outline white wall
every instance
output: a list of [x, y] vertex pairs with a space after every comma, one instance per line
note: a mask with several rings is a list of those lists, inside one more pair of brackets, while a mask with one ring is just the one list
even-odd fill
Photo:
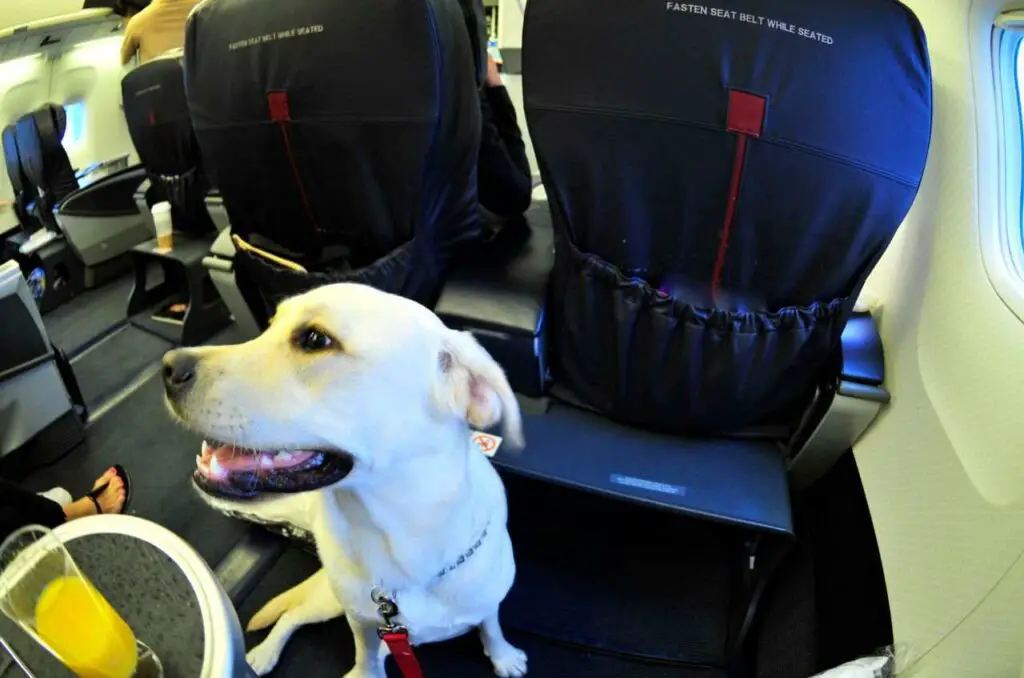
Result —
[[881, 549], [897, 643], [905, 645], [912, 669], [902, 676], [983, 678], [1020, 675], [1024, 658], [1024, 392], [1024, 325], [998, 297], [985, 272], [979, 235], [999, 195], [996, 181], [979, 181], [979, 171], [989, 175], [999, 156], [977, 126], [995, 125], [991, 69], [978, 57], [989, 49], [992, 21], [1006, 0], [908, 0], [924, 25], [930, 47], [935, 91], [935, 115], [931, 150], [922, 190], [904, 226], [868, 284], [868, 292], [883, 302], [881, 329], [886, 350], [887, 385], [894, 395], [892, 405], [855, 449]]
[[[72, 164], [76, 168], [129, 153], [131, 162], [137, 162], [137, 155], [130, 138], [121, 103], [120, 81], [127, 70], [121, 67], [119, 58], [120, 36], [79, 44], [52, 61], [38, 55], [0, 63], [0, 129], [17, 120], [20, 116], [49, 102], [66, 104], [81, 100], [85, 105], [85, 127], [80, 145], [65, 144]], [[0, 199], [12, 199], [13, 192], [4, 166], [0, 162]]]
[[120, 67], [120, 35], [111, 38], [80, 44], [53, 63], [50, 96], [52, 101], [64, 104], [80, 100], [85, 101], [85, 131], [82, 137], [83, 143], [77, 146], [65, 144], [74, 167], [82, 167], [96, 161], [109, 159], [124, 153], [132, 153], [132, 163], [137, 160], [123, 112], [121, 98], [121, 80], [129, 69]]
[[499, 48], [521, 48], [522, 44], [523, 16], [523, 10], [527, 4], [527, 0], [500, 0], [499, 4], [498, 27], [498, 36]]

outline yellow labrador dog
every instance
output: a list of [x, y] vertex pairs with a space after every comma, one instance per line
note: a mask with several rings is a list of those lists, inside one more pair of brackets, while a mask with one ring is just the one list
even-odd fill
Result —
[[355, 665], [345, 678], [383, 678], [386, 652], [379, 635], [382, 619], [371, 593], [383, 594], [399, 608], [395, 623], [407, 628], [412, 644], [443, 641], [478, 627], [484, 648], [498, 676], [523, 676], [527, 669], [527, 656], [504, 638], [497, 612], [516, 575], [503, 485], [491, 463], [470, 440], [470, 427], [486, 429], [502, 421], [507, 442], [522, 445], [522, 427], [519, 407], [503, 371], [470, 334], [448, 329], [434, 313], [412, 301], [357, 284], [334, 284], [282, 302], [268, 331], [243, 345], [177, 349], [164, 356], [166, 402], [172, 415], [207, 438], [192, 481], [211, 505], [273, 522], [284, 520], [312, 532], [323, 567], [309, 579], [269, 602], [250, 622], [250, 630], [276, 624], [264, 642], [249, 652], [248, 661], [260, 676], [272, 671], [288, 638], [300, 626], [346, 615], [355, 639]]

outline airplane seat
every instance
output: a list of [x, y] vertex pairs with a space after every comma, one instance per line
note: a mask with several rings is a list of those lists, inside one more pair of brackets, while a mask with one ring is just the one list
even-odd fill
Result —
[[464, 244], [480, 237], [475, 175], [480, 129], [476, 67], [461, 5], [443, 0], [411, 4], [398, 1], [345, 0], [342, 6], [317, 0], [302, 0], [285, 5], [269, 0], [224, 0], [199, 6], [187, 22], [185, 55], [186, 87], [194, 126], [205, 162], [227, 211], [235, 244], [243, 244], [234, 261], [237, 274], [251, 280], [261, 296], [258, 312], [263, 319], [279, 298], [328, 282], [363, 282], [434, 306], [448, 264]]
[[66, 130], [66, 112], [63, 106], [49, 104], [32, 113], [32, 118], [39, 136], [42, 155], [42, 163], [43, 175], [37, 185], [44, 202], [41, 206], [46, 208], [48, 213], [62, 200], [79, 188], [77, 177], [68, 155], [62, 144], [63, 136]]
[[535, 200], [523, 216], [524, 228], [504, 226], [485, 246], [466, 253], [451, 270], [434, 310], [446, 325], [454, 329], [471, 332], [482, 346], [502, 365], [515, 393], [530, 399], [544, 399], [549, 386], [547, 302], [550, 275], [554, 262], [554, 236], [546, 200]]
[[14, 200], [13, 208], [19, 223], [21, 232], [27, 235], [39, 230], [42, 226], [34, 216], [30, 214], [29, 205], [32, 201], [28, 189], [32, 186], [26, 175], [21, 163], [17, 140], [16, 128], [13, 124], [6, 127], [2, 133], [3, 152], [6, 169], [13, 190]]
[[[171, 204], [175, 230], [192, 237], [230, 244], [227, 217], [219, 193], [211, 184], [194, 131], [185, 92], [182, 52], [175, 50], [134, 68], [122, 80], [122, 98], [129, 131], [136, 149], [149, 177], [136, 194], [136, 203], [153, 229], [150, 208], [158, 202], [166, 201]], [[258, 332], [250, 305], [260, 302], [255, 293], [243, 296], [233, 268], [233, 257], [218, 257], [215, 246], [203, 262], [218, 293], [239, 326], [254, 334]]]
[[[53, 216], [52, 208], [53, 200], [50, 181], [52, 168], [47, 163], [48, 156], [39, 127], [50, 128], [54, 125], [48, 108], [23, 115], [16, 123], [16, 138], [19, 156], [27, 183], [25, 190], [27, 197], [26, 210], [42, 226], [28, 237], [16, 239], [17, 250], [13, 253], [28, 281], [31, 292], [42, 313], [47, 313], [76, 295], [84, 288], [85, 271], [83, 263], [62, 235]], [[64, 186], [67, 181], [66, 173], [59, 170], [57, 183]], [[74, 173], [68, 162], [68, 169], [74, 181]]]
[[146, 174], [139, 166], [128, 167], [108, 174], [81, 188], [62, 141], [66, 127], [66, 115], [62, 105], [49, 104], [19, 120], [17, 127], [18, 141], [27, 175], [38, 193], [35, 212], [42, 223], [53, 233], [60, 234], [82, 267], [81, 280], [69, 284], [78, 289], [95, 287], [126, 271], [130, 263], [127, 257], [127, 250], [148, 238], [145, 222], [135, 206], [133, 193]]
[[476, 79], [478, 86], [482, 86], [486, 80], [487, 70], [488, 29], [486, 11], [482, 0], [459, 0], [459, 4], [462, 11], [470, 42], [470, 47], [476, 71]]
[[22, 168], [17, 142], [16, 128], [13, 124], [3, 129], [2, 138], [4, 159], [13, 194], [13, 201], [10, 207], [14, 223], [7, 223], [0, 227], [0, 261], [5, 261], [10, 259], [23, 260], [19, 250], [31, 236], [43, 227], [31, 213], [31, 197], [26, 188], [31, 185]]
[[217, 231], [204, 200], [211, 189], [204, 171], [185, 96], [183, 67], [178, 55], [166, 55], [147, 62], [129, 72], [122, 80], [122, 98], [130, 135], [139, 157], [147, 172], [154, 197], [148, 197], [147, 201], [162, 198], [171, 203], [175, 230], [194, 236], [211, 236]]
[[[871, 314], [854, 307], [861, 288], [911, 206], [922, 178], [930, 140], [932, 106], [930, 65], [923, 30], [910, 9], [892, 0], [843, 0], [826, 6], [787, 0], [711, 12], [683, 3], [623, 5], [612, 0], [551, 0], [528, 5], [524, 24], [523, 77], [526, 117], [541, 171], [554, 233], [554, 257], [545, 319], [551, 377], [545, 414], [525, 416], [528, 446], [521, 454], [495, 456], [499, 466], [566, 484], [713, 517], [788, 530], [788, 489], [813, 483], [849, 448], [887, 401], [882, 348]], [[513, 319], [510, 283], [500, 285], [463, 282], [445, 312], [479, 317], [480, 337], [528, 333]], [[534, 284], [545, 272], [534, 266]]]
[[85, 412], [80, 390], [65, 357], [50, 341], [29, 287], [17, 262], [13, 260], [0, 264], [0, 315], [3, 319], [3, 328], [0, 332], [0, 459], [6, 471], [14, 459], [18, 465], [33, 465], [55, 460], [79, 443], [85, 434], [82, 422]]

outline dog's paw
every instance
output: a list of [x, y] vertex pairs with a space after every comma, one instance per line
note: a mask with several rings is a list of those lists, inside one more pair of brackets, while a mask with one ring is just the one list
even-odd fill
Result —
[[275, 668], [280, 656], [280, 648], [276, 647], [271, 647], [269, 643], [264, 642], [250, 650], [246, 655], [246, 660], [257, 676], [264, 676], [268, 674]]
[[489, 654], [496, 675], [500, 678], [519, 678], [527, 674], [527, 654], [510, 644], [506, 643], [502, 648], [492, 650]]

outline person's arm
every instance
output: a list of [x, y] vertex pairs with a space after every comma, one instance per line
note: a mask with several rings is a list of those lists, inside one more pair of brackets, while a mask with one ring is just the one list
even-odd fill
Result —
[[495, 64], [489, 58], [487, 82], [480, 92], [482, 120], [482, 132], [478, 170], [479, 186], [478, 190], [480, 203], [490, 211], [503, 216], [510, 216], [523, 213], [529, 207], [532, 190], [532, 179], [529, 163], [513, 103], [501, 81]]
[[136, 28], [137, 26], [136, 17], [132, 17], [125, 25], [124, 34], [121, 46], [121, 66], [127, 65], [132, 59], [136, 53], [139, 47], [139, 43]]

